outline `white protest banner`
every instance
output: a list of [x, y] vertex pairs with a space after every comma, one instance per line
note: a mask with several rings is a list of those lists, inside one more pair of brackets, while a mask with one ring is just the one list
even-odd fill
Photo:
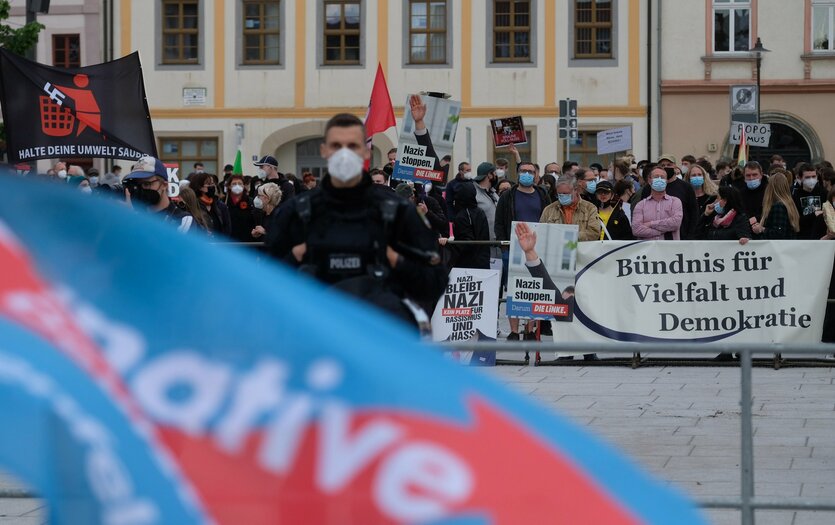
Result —
[[741, 141], [742, 131], [745, 130], [746, 138], [748, 146], [757, 147], [768, 147], [771, 139], [771, 126], [768, 124], [739, 122], [735, 121], [731, 124], [729, 136], [729, 143], [735, 145], [739, 145]]
[[572, 317], [575, 268], [579, 229], [577, 225], [565, 225], [538, 223], [525, 223], [536, 235], [535, 249], [532, 253], [534, 260], [538, 256], [542, 264], [534, 266], [526, 264], [527, 255], [519, 244], [519, 239], [516, 232], [518, 223], [514, 221], [511, 228], [511, 240], [509, 258], [506, 308], [508, 317], [565, 321], [570, 321]]
[[399, 133], [397, 155], [392, 177], [397, 180], [446, 182], [446, 174], [439, 165], [439, 160], [452, 152], [461, 109], [461, 102], [441, 98], [433, 96], [421, 95], [421, 99], [426, 108], [426, 114], [424, 118], [427, 133], [416, 133], [415, 121], [411, 113], [409, 97], [407, 97], [403, 122]]
[[623, 152], [632, 149], [632, 130], [631, 126], [615, 128], [602, 131], [597, 134], [597, 154], [600, 155], [619, 152]]
[[832, 272], [835, 244], [816, 241], [752, 241], [744, 246], [732, 241], [642, 242], [581, 242], [578, 251], [574, 322], [561, 327], [561, 340], [576, 342], [620, 341], [627, 342], [729, 342], [786, 343], [821, 342], [829, 279]]
[[[498, 327], [499, 289], [501, 282], [501, 270], [493, 270], [458, 268], [453, 268], [450, 273], [447, 287], [437, 304], [431, 320], [433, 341], [495, 341]], [[461, 363], [485, 366], [495, 366], [495, 352], [461, 352], [458, 357]]]
[[497, 330], [499, 285], [501, 281], [501, 272], [494, 270], [459, 268], [453, 268], [450, 273], [447, 287], [437, 304], [432, 319], [432, 331], [433, 341], [495, 340]]

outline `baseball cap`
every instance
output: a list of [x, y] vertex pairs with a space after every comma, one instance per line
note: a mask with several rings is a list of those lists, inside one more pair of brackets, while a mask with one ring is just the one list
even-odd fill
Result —
[[595, 193], [603, 191], [608, 191], [613, 192], [613, 186], [611, 182], [607, 180], [599, 182], [598, 181], [596, 188]]
[[258, 162], [252, 163], [256, 166], [270, 165], [277, 168], [278, 164], [276, 158], [270, 155], [266, 155], [261, 158]]
[[164, 180], [168, 180], [168, 172], [161, 160], [155, 158], [150, 156], [143, 156], [135, 163], [131, 172], [125, 176], [123, 180], [138, 179], [144, 179], [156, 176], [160, 177]]
[[474, 180], [480, 182], [486, 178], [489, 173], [495, 171], [495, 166], [488, 162], [483, 162], [478, 165], [477, 170], [477, 175]]
[[673, 164], [677, 164], [677, 160], [675, 156], [670, 154], [661, 154], [658, 160], [658, 164], [659, 163], [663, 160], [667, 160], [673, 163]]

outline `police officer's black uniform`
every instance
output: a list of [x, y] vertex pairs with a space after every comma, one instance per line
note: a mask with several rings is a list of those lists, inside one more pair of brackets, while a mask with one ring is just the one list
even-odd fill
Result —
[[[320, 186], [297, 196], [279, 208], [268, 231], [267, 248], [272, 255], [294, 266], [299, 266], [322, 281], [360, 297], [403, 319], [414, 322], [414, 316], [401, 300], [405, 298], [424, 305], [434, 305], [447, 285], [447, 274], [437, 255], [437, 239], [414, 206], [385, 187], [373, 184], [368, 174], [363, 174], [359, 185], [349, 188], [335, 188], [327, 176]], [[292, 254], [292, 248], [305, 242], [308, 248], [300, 264]], [[390, 267], [386, 254], [387, 245], [401, 255], [395, 268]]]

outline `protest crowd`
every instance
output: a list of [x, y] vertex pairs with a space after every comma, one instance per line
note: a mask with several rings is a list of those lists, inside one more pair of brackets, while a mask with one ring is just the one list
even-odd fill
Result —
[[[721, 159], [663, 154], [657, 159], [638, 161], [628, 153], [606, 166], [524, 160], [513, 143], [496, 162], [455, 162], [449, 155], [433, 159], [447, 182], [400, 181], [393, 177], [398, 149], [388, 151], [384, 166], [367, 166], [370, 158], [363, 121], [344, 113], [328, 121], [322, 153], [328, 162], [328, 173], [320, 180], [310, 174], [280, 173], [278, 159], [267, 154], [244, 171], [239, 155], [235, 165], [227, 164], [221, 174], [206, 173], [199, 161], [172, 189], [165, 166], [160, 160], [145, 156], [125, 171], [117, 164], [105, 175], [60, 161], [39, 178], [70, 186], [83, 193], [109, 197], [135, 206], [138, 202], [188, 234], [202, 234], [214, 242], [264, 243], [262, 249], [274, 258], [339, 289], [361, 297], [411, 324], [427, 323], [452, 268], [490, 269], [492, 259], [503, 263], [503, 283], [506, 287], [509, 248], [497, 241], [510, 241], [513, 221], [578, 225], [580, 242], [603, 240], [734, 240], [743, 245], [750, 240], [835, 240], [835, 170], [830, 162], [787, 164], [778, 154], [767, 162]], [[507, 340], [537, 340], [540, 334], [551, 335], [549, 322], [530, 322], [522, 329], [518, 319], [511, 318]], [[418, 137], [426, 110], [420, 96], [409, 99]], [[835, 340], [828, 322], [823, 341]], [[516, 180], [510, 180], [511, 163], [515, 166]]]

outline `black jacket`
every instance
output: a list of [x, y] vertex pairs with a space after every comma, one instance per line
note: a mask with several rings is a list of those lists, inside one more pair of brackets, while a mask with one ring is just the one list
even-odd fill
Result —
[[[699, 220], [698, 211], [699, 207], [696, 197], [695, 192], [690, 184], [675, 177], [672, 180], [668, 179], [666, 193], [671, 196], [676, 197], [681, 201], [683, 214], [682, 221], [679, 231], [681, 240], [693, 238], [693, 231]], [[647, 184], [642, 189], [641, 198], [644, 199], [651, 194], [651, 185]]]
[[[455, 240], [463, 241], [471, 240], [490, 241], [490, 235], [488, 222], [485, 213], [477, 206], [476, 197], [476, 189], [474, 184], [464, 184], [457, 190], [455, 203], [457, 210], [454, 222], [454, 228]], [[490, 246], [460, 245], [453, 245], [453, 266], [459, 268], [490, 269]]]
[[748, 189], [746, 181], [743, 179], [732, 180], [731, 185], [737, 189], [740, 193], [745, 214], [749, 217], [753, 217], [759, 220], [762, 216], [764, 195], [768, 184], [768, 178], [763, 175], [761, 184], [757, 189], [753, 190]]
[[219, 233], [225, 235], [230, 235], [231, 229], [231, 220], [229, 211], [226, 205], [218, 199], [215, 199], [211, 206], [211, 210], [207, 209], [207, 208], [202, 201], [198, 201], [204, 213], [209, 220], [210, 230], [214, 233]]
[[[502, 194], [497, 204], [494, 228], [496, 240], [510, 240], [511, 228], [512, 223], [516, 218], [516, 195], [518, 191], [518, 187], [513, 187]], [[545, 190], [537, 186], [532, 186], [541, 199], [542, 210], [544, 210], [550, 203]], [[503, 246], [503, 250], [508, 249]]]
[[[342, 189], [334, 188], [329, 177], [325, 177], [320, 186], [300, 195], [278, 208], [267, 229], [267, 248], [271, 255], [295, 267], [301, 266], [320, 280], [335, 285], [369, 276], [369, 270], [378, 265], [389, 271], [380, 279], [388, 289], [400, 298], [408, 297], [418, 301], [434, 304], [443, 292], [447, 282], [446, 269], [431, 256], [437, 253], [437, 239], [418, 214], [414, 206], [379, 185], [373, 184], [369, 175], [364, 174], [359, 186]], [[385, 253], [388, 245], [401, 256], [395, 268], [390, 269]], [[300, 264], [292, 254], [293, 247], [304, 243], [308, 248]], [[393, 221], [387, 222], [384, 218], [386, 208], [393, 211]]]
[[606, 236], [605, 240], [633, 240], [635, 239], [630, 223], [625, 213], [622, 208], [622, 202], [618, 199], [614, 209], [606, 225], [606, 229], [611, 237], [610, 239]]
[[441, 237], [445, 237], [448, 236], [449, 230], [449, 222], [444, 211], [444, 208], [433, 196], [424, 194], [418, 199], [426, 205], [427, 209], [426, 218], [429, 222], [434, 233]]
[[251, 201], [248, 197], [244, 196], [239, 200], [237, 204], [233, 203], [231, 197], [227, 195], [227, 200], [226, 205], [228, 209], [231, 223], [230, 235], [233, 240], [240, 242], [250, 242], [258, 240], [253, 238], [251, 233], [255, 226], [259, 224], [255, 213], [255, 209]]
[[827, 230], [824, 218], [822, 214], [816, 214], [816, 211], [822, 211], [823, 204], [827, 199], [826, 191], [822, 186], [819, 181], [812, 191], [806, 191], [802, 186], [794, 190], [793, 199], [796, 207], [799, 213], [800, 230], [798, 234], [798, 239], [819, 239], [826, 234]]
[[456, 213], [455, 200], [457, 192], [463, 185], [471, 185], [473, 182], [462, 177], [457, 176], [446, 185], [446, 193], [445, 195], [447, 211], [447, 217], [451, 217], [454, 218]]
[[748, 216], [743, 211], [738, 210], [736, 215], [728, 227], [714, 227], [713, 222], [716, 215], [715, 213], [708, 216], [702, 215], [699, 222], [696, 233], [696, 238], [704, 240], [738, 240], [744, 237], [749, 239], [753, 238], [753, 234]]

